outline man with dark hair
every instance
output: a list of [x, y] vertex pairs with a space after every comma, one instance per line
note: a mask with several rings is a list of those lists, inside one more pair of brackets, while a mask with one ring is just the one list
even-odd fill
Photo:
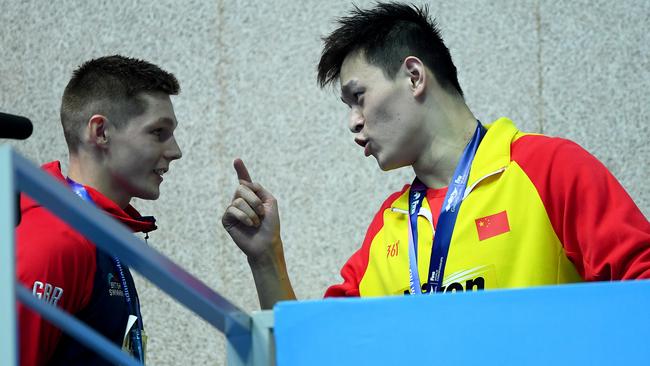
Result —
[[[67, 186], [83, 199], [100, 208], [135, 232], [147, 233], [156, 229], [154, 217], [142, 217], [129, 203], [133, 197], [152, 200], [159, 198], [159, 187], [171, 162], [182, 156], [174, 135], [177, 123], [170, 97], [179, 93], [179, 83], [173, 75], [146, 61], [116, 55], [89, 60], [75, 71], [63, 94], [61, 109], [61, 119], [70, 156], [68, 175], [64, 176], [58, 161], [45, 164], [42, 168]], [[34, 201], [23, 195], [21, 199], [22, 222], [17, 228], [17, 275], [20, 282], [32, 290], [35, 296], [74, 315], [143, 362], [146, 349], [146, 342], [138, 297], [130, 271], [119, 259], [99, 250], [88, 240]], [[47, 322], [37, 314], [21, 305], [18, 309], [21, 365], [102, 365], [108, 362]]]
[[[349, 128], [367, 156], [374, 156], [383, 171], [411, 165], [416, 176], [413, 182], [387, 198], [370, 224], [363, 244], [342, 268], [343, 283], [330, 287], [324, 296], [372, 296], [450, 292], [549, 285], [583, 281], [650, 278], [650, 224], [622, 187], [602, 164], [582, 148], [568, 140], [520, 132], [507, 117], [485, 125], [478, 121], [465, 103], [451, 57], [426, 9], [397, 3], [382, 3], [368, 10], [355, 8], [350, 16], [339, 19], [339, 28], [327, 37], [318, 69], [318, 81], [321, 87], [340, 80], [342, 101], [350, 108]], [[271, 194], [252, 181], [242, 161], [236, 159], [235, 166], [240, 184], [222, 220], [231, 237], [247, 256], [253, 273], [262, 308], [270, 308], [278, 300], [295, 298], [285, 267], [276, 201]]]

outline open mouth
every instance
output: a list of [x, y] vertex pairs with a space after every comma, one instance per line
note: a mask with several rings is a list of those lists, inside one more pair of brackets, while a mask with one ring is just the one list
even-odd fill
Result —
[[371, 155], [371, 152], [369, 140], [365, 140], [360, 138], [354, 138], [355, 142], [360, 146], [364, 148], [364, 155], [367, 157]]
[[364, 155], [367, 157], [371, 155], [371, 152], [370, 145], [366, 143], [364, 147]]
[[161, 182], [164, 180], [163, 175], [169, 170], [166, 168], [162, 168], [158, 169], [154, 169], [153, 172], [157, 177], [160, 181]]

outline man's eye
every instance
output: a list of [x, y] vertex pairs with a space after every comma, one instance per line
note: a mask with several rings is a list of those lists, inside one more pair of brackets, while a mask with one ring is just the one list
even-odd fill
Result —
[[161, 136], [163, 132], [163, 129], [162, 128], [158, 128], [151, 131], [152, 134], [157, 136]]
[[365, 93], [361, 92], [357, 92], [353, 94], [354, 99], [358, 102], [363, 95]]

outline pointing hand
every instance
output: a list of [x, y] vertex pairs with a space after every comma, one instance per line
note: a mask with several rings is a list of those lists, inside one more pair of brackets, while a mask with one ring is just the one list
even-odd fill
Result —
[[280, 237], [280, 226], [277, 202], [270, 192], [257, 183], [253, 183], [249, 173], [242, 159], [236, 159], [233, 164], [239, 183], [232, 200], [222, 218], [222, 224], [238, 247], [248, 256], [249, 260], [255, 260], [266, 254], [268, 255], [272, 253], [274, 243], [279, 243]]

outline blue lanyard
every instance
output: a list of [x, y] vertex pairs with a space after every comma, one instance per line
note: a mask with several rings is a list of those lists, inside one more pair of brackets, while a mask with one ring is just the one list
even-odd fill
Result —
[[[131, 298], [129, 289], [121, 262], [117, 256], [113, 256], [112, 259], [120, 277], [126, 303], [129, 310], [129, 313], [137, 317], [137, 325], [130, 333], [131, 343], [133, 351], [133, 356], [143, 364], [144, 364], [144, 357], [142, 337], [143, 324], [138, 301]], [[68, 184], [74, 193], [84, 200], [93, 204], [94, 202], [87, 191], [84, 186], [76, 182], [69, 178], [65, 178]]]
[[447, 191], [438, 220], [438, 224], [434, 236], [426, 285], [424, 289], [420, 284], [417, 262], [417, 245], [418, 241], [417, 220], [422, 203], [426, 196], [427, 187], [416, 178], [413, 182], [409, 191], [409, 278], [410, 292], [415, 295], [424, 292], [432, 293], [441, 291], [445, 267], [451, 240], [459, 209], [464, 195], [471, 166], [473, 160], [479, 145], [486, 132], [485, 128], [477, 120], [477, 127], [471, 140], [465, 148], [457, 165]]

